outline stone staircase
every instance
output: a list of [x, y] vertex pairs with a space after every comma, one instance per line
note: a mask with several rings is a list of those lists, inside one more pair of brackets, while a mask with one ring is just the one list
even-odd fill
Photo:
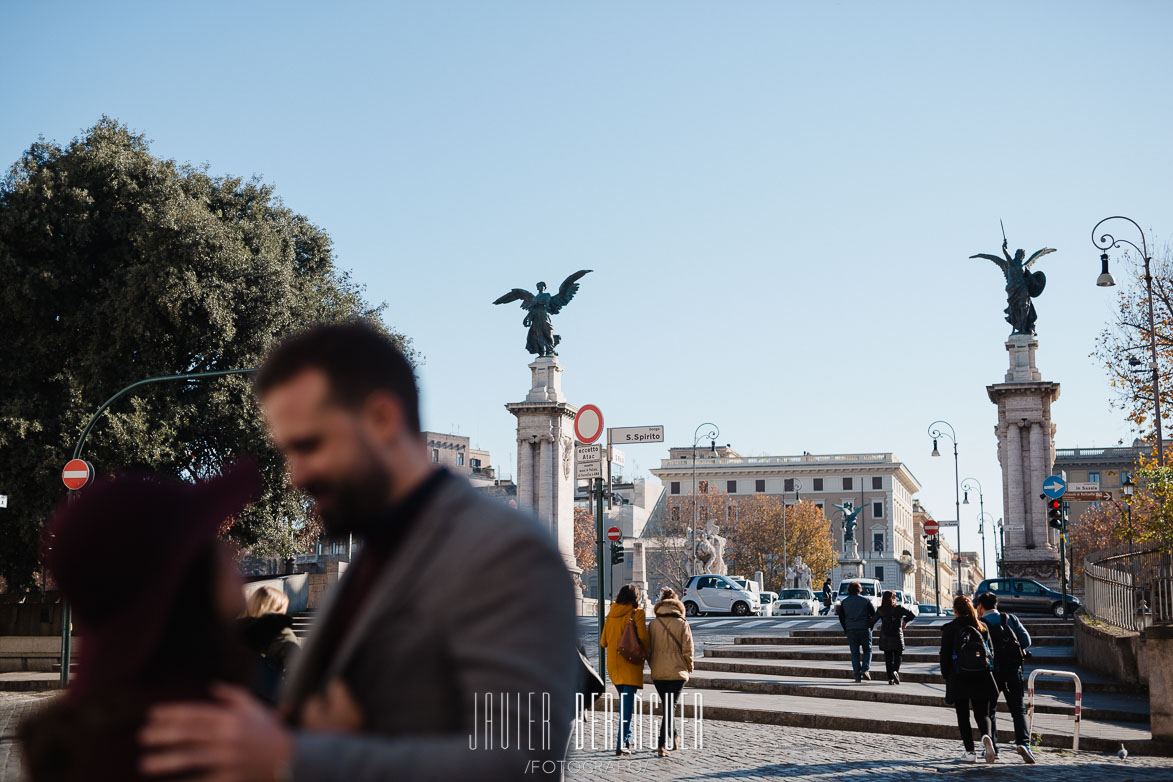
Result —
[[[944, 703], [944, 683], [940, 675], [938, 657], [941, 620], [912, 623], [907, 630], [900, 685], [887, 684], [882, 652], [873, 645], [872, 680], [854, 683], [847, 644], [837, 624], [827, 623], [826, 629], [798, 629], [748, 637], [735, 637], [732, 645], [707, 646], [696, 660], [694, 673], [686, 690], [686, 706], [692, 702], [691, 693], [701, 693], [705, 718], [910, 736], [958, 739], [955, 711]], [[1073, 671], [1080, 677], [1083, 691], [1079, 749], [1115, 753], [1123, 743], [1133, 754], [1173, 754], [1173, 747], [1150, 740], [1148, 693], [1078, 667], [1075, 663], [1072, 623], [1054, 619], [1021, 617], [1032, 637], [1032, 655], [1025, 674], [1039, 668]], [[1074, 686], [1068, 679], [1037, 678], [1034, 733], [1040, 735], [1042, 746], [1071, 749], [1074, 723]], [[999, 704], [998, 731], [1003, 743], [1013, 738], [1012, 723], [1004, 703]]]

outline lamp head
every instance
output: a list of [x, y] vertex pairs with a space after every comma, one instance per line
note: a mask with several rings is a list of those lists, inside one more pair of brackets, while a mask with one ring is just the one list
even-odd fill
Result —
[[1096, 285], [1100, 287], [1112, 287], [1116, 284], [1114, 278], [1109, 271], [1109, 255], [1105, 252], [1100, 255], [1102, 270], [1096, 281]]
[[962, 504], [970, 504], [968, 498], [968, 490], [967, 490], [963, 492], [964, 496]]
[[940, 453], [938, 449], [938, 441], [935, 437], [933, 440], [933, 448], [931, 456], [935, 457], [939, 457]]
[[1124, 495], [1131, 498], [1134, 494], [1136, 485], [1132, 478], [1131, 473], [1126, 473], [1125, 478], [1122, 484]]

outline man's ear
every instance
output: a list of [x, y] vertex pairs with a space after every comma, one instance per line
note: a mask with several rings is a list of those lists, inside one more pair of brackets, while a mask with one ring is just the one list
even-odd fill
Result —
[[362, 414], [380, 442], [389, 443], [396, 441], [402, 436], [405, 420], [403, 406], [399, 399], [393, 395], [383, 391], [374, 391], [367, 398], [363, 405]]

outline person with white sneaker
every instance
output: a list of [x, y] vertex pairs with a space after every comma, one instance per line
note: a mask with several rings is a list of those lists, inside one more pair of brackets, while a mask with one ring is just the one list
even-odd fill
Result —
[[[990, 591], [978, 596], [976, 609], [979, 619], [985, 623], [989, 629], [994, 655], [994, 673], [998, 688], [1003, 694], [1013, 721], [1016, 750], [1025, 763], [1034, 765], [1035, 759], [1029, 747], [1030, 740], [1024, 706], [1023, 664], [1031, 641], [1029, 633], [1016, 616], [998, 611], [998, 596]], [[997, 697], [990, 704], [990, 734], [996, 749], [998, 741], [996, 723]]]
[[993, 655], [988, 628], [979, 619], [969, 598], [958, 594], [953, 603], [955, 618], [943, 627], [940, 654], [941, 671], [946, 683], [946, 702], [954, 706], [957, 714], [959, 730], [965, 751], [959, 760], [963, 762], [977, 762], [969, 715], [971, 709], [980, 733], [985, 763], [994, 763], [997, 758], [996, 748], [992, 739], [989, 714], [991, 701], [997, 698], [997, 688], [993, 675]]

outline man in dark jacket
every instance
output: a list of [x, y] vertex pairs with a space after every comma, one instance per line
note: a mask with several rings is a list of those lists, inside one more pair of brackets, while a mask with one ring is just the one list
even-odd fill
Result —
[[833, 600], [832, 582], [830, 578], [827, 578], [824, 583], [822, 589], [822, 596], [823, 608], [820, 613], [823, 615], [829, 615]]
[[[977, 616], [988, 626], [994, 651], [994, 673], [998, 688], [1003, 694], [1014, 725], [1016, 751], [1027, 764], [1034, 764], [1035, 760], [1029, 748], [1029, 736], [1024, 706], [1023, 658], [1017, 653], [1024, 655], [1032, 643], [1029, 633], [1016, 616], [998, 611], [998, 596], [990, 591], [978, 596], [976, 608]], [[996, 747], [998, 739], [996, 725], [997, 697], [990, 702], [990, 736]], [[1011, 639], [1017, 641], [1017, 648], [1011, 643]]]
[[837, 613], [840, 623], [846, 634], [850, 650], [854, 679], [858, 683], [865, 679], [870, 680], [870, 664], [872, 656], [872, 627], [876, 613], [875, 607], [869, 599], [861, 596], [862, 588], [858, 582], [852, 581], [848, 587], [848, 596], [839, 603]]
[[314, 499], [325, 530], [331, 537], [362, 536], [363, 547], [317, 618], [281, 702], [283, 720], [239, 689], [221, 688], [218, 702], [173, 704], [155, 709], [142, 733], [145, 775], [250, 782], [347, 780], [493, 780], [559, 777], [574, 715], [575, 629], [572, 581], [551, 535], [530, 517], [473, 490], [468, 481], [433, 465], [421, 435], [413, 368], [393, 344], [369, 325], [355, 323], [317, 327], [285, 342], [268, 357], [255, 386], [274, 444], [284, 453], [291, 482]]

